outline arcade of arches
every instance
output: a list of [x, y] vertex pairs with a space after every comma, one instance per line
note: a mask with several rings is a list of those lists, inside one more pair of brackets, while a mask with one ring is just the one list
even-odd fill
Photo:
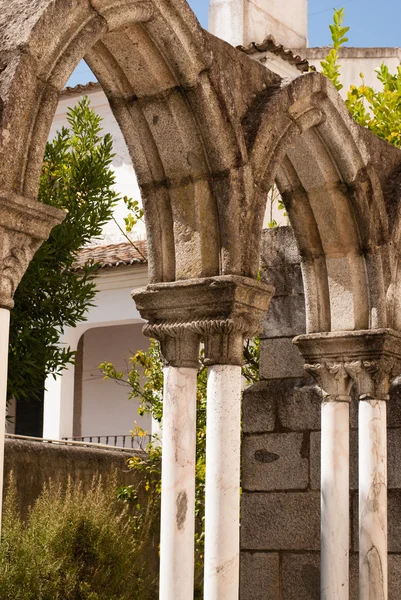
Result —
[[[275, 289], [257, 280], [263, 219], [267, 193], [275, 181], [284, 200], [300, 255], [305, 303], [306, 333], [294, 340], [322, 391], [321, 504], [321, 599], [349, 600], [349, 409], [352, 384], [359, 394], [359, 600], [387, 599], [387, 513], [386, 404], [392, 379], [401, 373], [400, 214], [401, 153], [354, 123], [333, 86], [318, 73], [308, 73], [288, 83], [235, 48], [202, 30], [185, 0], [0, 0], [0, 366], [1, 400], [4, 413], [9, 309], [13, 306], [13, 294], [33, 254], [64, 214], [36, 201], [44, 148], [60, 92], [83, 56], [102, 85], [128, 145], [142, 193], [147, 229], [151, 284], [133, 296], [146, 322], [145, 333], [160, 340], [166, 361], [161, 536], [160, 599], [190, 600], [193, 595], [194, 491], [196, 375], [200, 342], [204, 343], [209, 372], [208, 397], [205, 571], [205, 600], [235, 600], [239, 593], [239, 561], [241, 360], [243, 340], [258, 333]], [[4, 437], [0, 435], [0, 464], [3, 460]], [[276, 598], [267, 588], [263, 597]]]

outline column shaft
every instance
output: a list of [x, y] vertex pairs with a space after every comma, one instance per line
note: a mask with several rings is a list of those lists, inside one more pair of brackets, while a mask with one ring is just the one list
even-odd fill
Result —
[[322, 403], [321, 460], [321, 600], [348, 600], [349, 596], [349, 403], [332, 401]]
[[197, 368], [181, 368], [169, 366], [165, 368], [163, 411], [161, 529], [160, 572], [160, 600], [191, 600], [194, 592], [194, 546], [195, 524], [195, 473], [196, 451], [196, 394]]
[[0, 529], [1, 531], [2, 513], [2, 505], [4, 481], [4, 467], [5, 433], [6, 406], [7, 402], [7, 386], [8, 364], [9, 329], [10, 325], [10, 312], [8, 309], [0, 308]]
[[205, 553], [204, 600], [238, 600], [239, 590], [239, 537], [240, 491], [241, 370], [241, 366], [218, 365], [209, 367], [207, 391], [206, 490]]
[[386, 400], [361, 400], [359, 404], [359, 554], [360, 600], [388, 600], [387, 565], [387, 437]]

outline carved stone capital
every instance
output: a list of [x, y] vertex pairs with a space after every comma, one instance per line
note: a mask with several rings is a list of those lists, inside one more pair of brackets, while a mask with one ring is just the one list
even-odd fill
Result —
[[152, 284], [141, 290], [134, 291], [133, 296], [142, 317], [149, 322], [144, 328], [144, 333], [161, 341], [163, 355], [167, 363], [176, 366], [194, 366], [195, 355], [198, 362], [198, 351], [194, 349], [202, 340], [205, 345], [205, 364], [242, 364], [243, 341], [245, 337], [252, 337], [260, 331], [261, 323], [273, 293], [273, 288], [250, 279], [237, 276], [221, 276], [217, 277], [156, 284]]
[[35, 253], [43, 242], [47, 239], [53, 227], [62, 222], [65, 216], [65, 212], [38, 202], [13, 195], [0, 193], [0, 307], [10, 309], [14, 306], [13, 297], [16, 290]]
[[353, 381], [349, 374], [343, 361], [336, 361], [332, 362], [323, 360], [320, 363], [305, 364], [304, 368], [308, 373], [312, 375], [323, 391], [324, 401], [351, 402], [350, 393]]
[[329, 365], [341, 365], [338, 370], [337, 384], [341, 379], [349, 391], [353, 382], [357, 384], [359, 398], [363, 400], [372, 399], [387, 400], [389, 396], [389, 391], [391, 380], [401, 373], [401, 333], [388, 329], [310, 334], [299, 336], [293, 340], [306, 360], [305, 369], [313, 375], [327, 394], [333, 394], [329, 389], [334, 390], [333, 386], [329, 383], [327, 373], [323, 370], [319, 370], [314, 367], [324, 364], [327, 370]]

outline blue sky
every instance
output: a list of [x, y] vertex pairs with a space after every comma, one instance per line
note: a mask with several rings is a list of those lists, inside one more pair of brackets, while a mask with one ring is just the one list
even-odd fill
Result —
[[[388, 46], [392, 47], [401, 46], [401, 0], [343, 0], [337, 3], [332, 0], [309, 0], [309, 46], [321, 46], [330, 44], [330, 34], [328, 26], [332, 19], [333, 7], [337, 8], [344, 7], [346, 12], [346, 25], [351, 26], [348, 45], [361, 47]], [[207, 29], [208, 13], [208, 0], [188, 0], [203, 27]], [[83, 62], [78, 67], [67, 85], [75, 85], [79, 83], [86, 83], [90, 80], [94, 80], [94, 77]]]

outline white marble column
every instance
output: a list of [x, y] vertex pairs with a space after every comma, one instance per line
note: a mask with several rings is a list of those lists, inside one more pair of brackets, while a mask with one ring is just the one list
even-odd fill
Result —
[[10, 311], [4, 308], [0, 308], [0, 423], [3, 423], [0, 427], [0, 529], [1, 531], [3, 490], [4, 484], [3, 480], [4, 476], [4, 456], [5, 434], [6, 405], [7, 403], [7, 384], [8, 362], [9, 331], [10, 323]]
[[387, 433], [386, 400], [362, 399], [359, 404], [359, 579], [359, 600], [387, 600], [388, 596], [387, 568]]
[[241, 367], [236, 365], [216, 365], [209, 367], [207, 391], [207, 431], [206, 454], [206, 503], [204, 595], [205, 600], [238, 600], [239, 592], [239, 528], [240, 506], [240, 467], [241, 415]]
[[322, 403], [321, 452], [321, 600], [348, 600], [349, 596], [349, 442], [349, 403], [345, 401], [330, 401]]
[[189, 600], [193, 598], [194, 588], [194, 546], [195, 524], [195, 474], [196, 452], [196, 392], [197, 368], [182, 368], [170, 366], [165, 368], [164, 377], [162, 467], [161, 530], [160, 561], [160, 600]]

